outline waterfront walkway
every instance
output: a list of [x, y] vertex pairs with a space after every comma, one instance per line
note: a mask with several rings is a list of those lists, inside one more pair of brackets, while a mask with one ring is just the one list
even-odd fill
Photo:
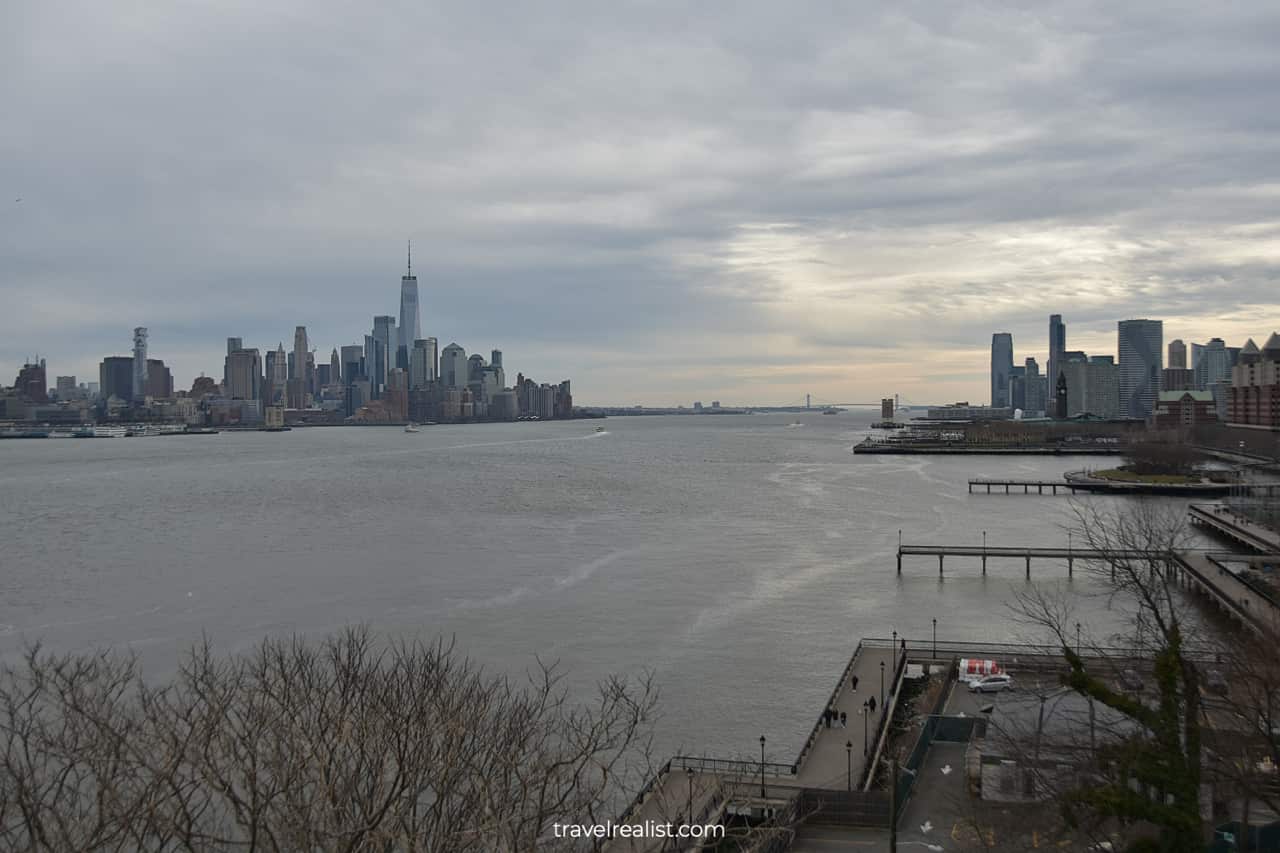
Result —
[[1221, 504], [1192, 504], [1188, 510], [1189, 518], [1192, 523], [1209, 528], [1237, 542], [1262, 553], [1280, 553], [1280, 532], [1271, 529], [1255, 523], [1247, 518], [1235, 514], [1227, 507]]

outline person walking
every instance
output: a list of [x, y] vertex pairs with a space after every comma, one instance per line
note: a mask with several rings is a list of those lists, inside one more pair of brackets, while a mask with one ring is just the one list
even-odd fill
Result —
[[841, 710], [840, 714], [840, 718], [841, 728], [847, 728], [847, 712]]
[[824, 710], [824, 720], [826, 728], [831, 728], [831, 712], [829, 708]]
[[851, 679], [851, 692], [856, 692], [859, 680], [857, 675], [855, 673]]
[[872, 713], [874, 713], [876, 709], [876, 698], [874, 695], [869, 698], [869, 706]]

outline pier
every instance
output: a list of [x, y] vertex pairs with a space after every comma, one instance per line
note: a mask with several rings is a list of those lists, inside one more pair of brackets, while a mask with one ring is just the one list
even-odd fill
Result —
[[1259, 553], [1280, 553], [1280, 533], [1252, 522], [1248, 519], [1232, 512], [1229, 507], [1221, 504], [1192, 504], [1188, 509], [1188, 518], [1192, 524], [1209, 529]]
[[1054, 496], [1058, 493], [1058, 489], [1069, 490], [1073, 494], [1082, 487], [1078, 485], [1062, 480], [1042, 480], [987, 478], [974, 478], [968, 480], [968, 490], [972, 495], [975, 486], [986, 488], [986, 493], [991, 494], [993, 488], [1004, 487], [1004, 494], [1011, 494], [1013, 489], [1023, 487], [1023, 494], [1030, 494], [1030, 489], [1034, 487], [1038, 494], [1043, 494], [1045, 489], [1049, 488]]
[[939, 577], [943, 577], [945, 556], [981, 557], [982, 574], [986, 574], [988, 557], [1020, 559], [1025, 560], [1026, 578], [1030, 578], [1032, 559], [1054, 559], [1067, 561], [1069, 576], [1072, 572], [1075, 559], [1098, 560], [1105, 558], [1116, 559], [1147, 559], [1164, 556], [1159, 552], [1139, 550], [1107, 551], [1083, 548], [1064, 547], [1026, 547], [1018, 546], [916, 545], [899, 543], [897, 551], [897, 574], [902, 574], [902, 557], [907, 556], [937, 556]]

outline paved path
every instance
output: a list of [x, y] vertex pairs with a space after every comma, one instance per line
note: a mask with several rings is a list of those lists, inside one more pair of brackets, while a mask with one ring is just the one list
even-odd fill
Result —
[[1189, 507], [1189, 516], [1192, 521], [1212, 528], [1263, 553], [1273, 553], [1280, 552], [1280, 533], [1235, 514], [1221, 504], [1194, 504]]
[[[847, 727], [820, 728], [816, 741], [804, 758], [796, 782], [803, 787], [847, 789], [851, 759], [853, 784], [856, 788], [866, 763], [875, 748], [875, 734], [885, 706], [881, 694], [881, 663], [884, 664], [884, 700], [889, 699], [894, 672], [895, 656], [890, 648], [871, 648], [862, 646], [852, 673], [858, 677], [858, 689], [853, 691], [851, 679], [845, 681], [834, 706], [848, 715]], [[877, 706], [873, 716], [866, 718], [861, 713], [863, 702], [875, 695]], [[866, 731], [867, 755], [863, 755], [863, 736], [864, 722]], [[852, 755], [845, 746], [852, 742]]]

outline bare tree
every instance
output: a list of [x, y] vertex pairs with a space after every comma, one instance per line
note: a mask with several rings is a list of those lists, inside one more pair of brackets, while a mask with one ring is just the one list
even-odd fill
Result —
[[220, 659], [205, 645], [192, 650], [173, 682], [156, 688], [141, 681], [134, 659], [110, 654], [58, 656], [30, 649], [20, 667], [7, 667], [0, 679], [0, 848], [30, 850], [198, 850], [449, 851], [569, 849], [578, 845], [555, 835], [554, 823], [598, 823], [614, 813], [630, 786], [649, 769], [647, 750], [657, 694], [650, 678], [604, 680], [590, 704], [572, 703], [556, 666], [539, 664], [523, 685], [487, 674], [444, 642], [377, 645], [366, 630], [356, 628], [315, 645], [295, 640], [267, 640], [248, 656]]

